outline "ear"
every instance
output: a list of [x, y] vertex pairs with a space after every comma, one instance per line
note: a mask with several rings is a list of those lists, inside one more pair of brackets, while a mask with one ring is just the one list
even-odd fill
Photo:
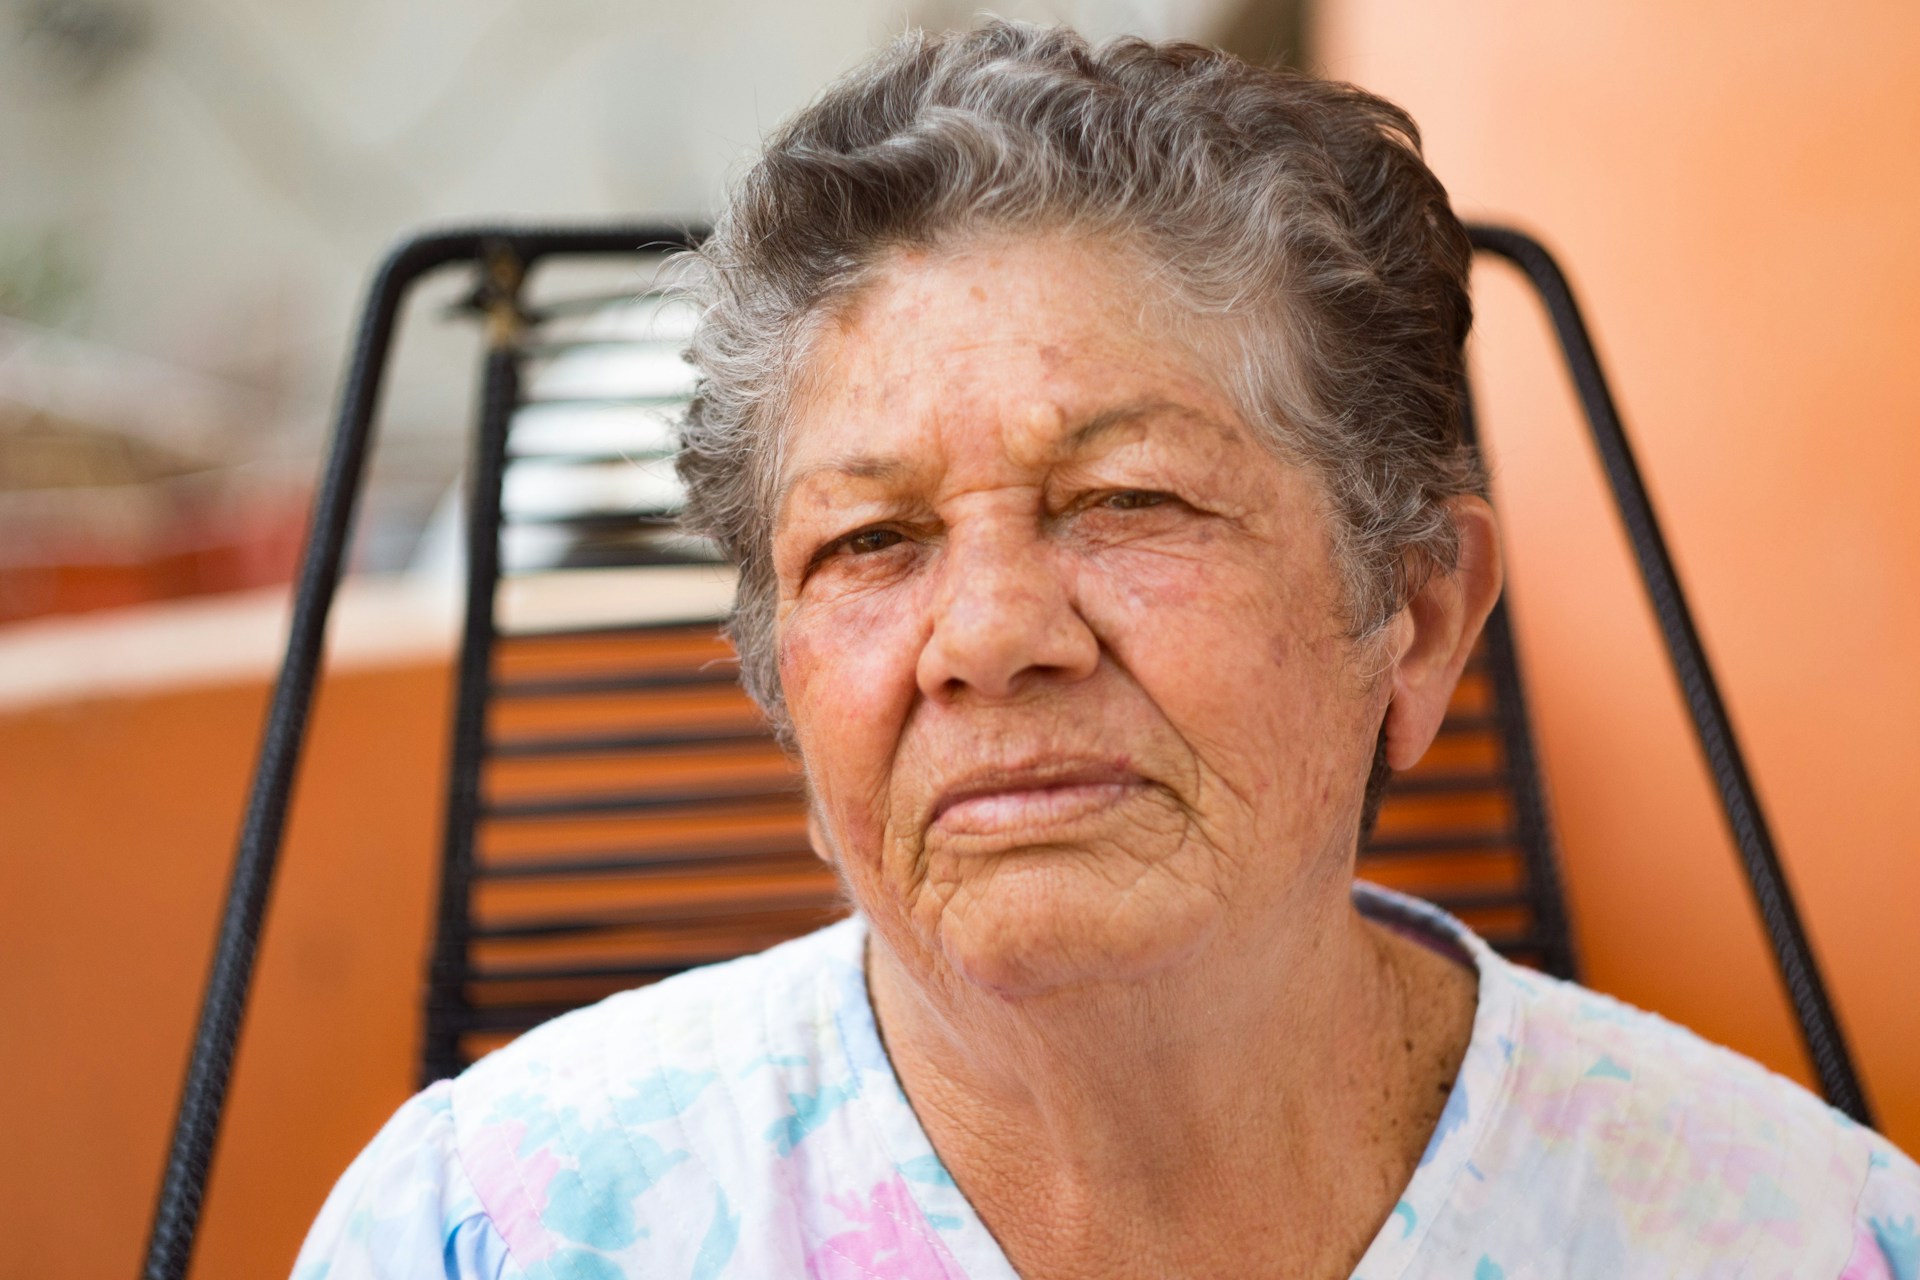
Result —
[[836, 861], [824, 822], [815, 804], [809, 796], [807, 807], [807, 830], [809, 842], [812, 850], [819, 859], [830, 867], [836, 865]]
[[1451, 500], [1448, 505], [1459, 535], [1459, 559], [1454, 572], [1433, 575], [1393, 622], [1397, 655], [1390, 669], [1391, 697], [1385, 720], [1387, 762], [1395, 771], [1409, 768], [1420, 760], [1438, 732], [1457, 681], [1501, 589], [1503, 577], [1496, 520], [1490, 506], [1479, 497], [1466, 496]]

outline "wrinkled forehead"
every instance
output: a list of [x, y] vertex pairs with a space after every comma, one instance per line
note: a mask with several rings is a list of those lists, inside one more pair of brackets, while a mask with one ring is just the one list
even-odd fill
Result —
[[1212, 449], [1235, 444], [1247, 431], [1227, 389], [1226, 343], [1209, 343], [1206, 324], [1181, 325], [1170, 301], [1137, 259], [1104, 243], [1043, 236], [973, 245], [943, 252], [899, 252], [873, 271], [859, 292], [833, 309], [810, 336], [783, 443], [778, 492], [783, 498], [824, 466], [872, 477], [914, 455], [956, 456], [988, 449], [1013, 466], [1040, 469], [1090, 449], [1153, 436], [1200, 432]]

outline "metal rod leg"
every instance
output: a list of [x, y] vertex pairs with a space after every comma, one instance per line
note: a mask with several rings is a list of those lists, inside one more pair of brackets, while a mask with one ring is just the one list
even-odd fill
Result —
[[1520, 268], [1545, 304], [1566, 360], [1687, 706], [1820, 1085], [1829, 1103], [1860, 1123], [1872, 1126], [1872, 1112], [1825, 985], [1736, 738], [1592, 342], [1568, 282], [1547, 250], [1531, 237], [1504, 227], [1472, 226], [1468, 230], [1476, 249], [1504, 258]]

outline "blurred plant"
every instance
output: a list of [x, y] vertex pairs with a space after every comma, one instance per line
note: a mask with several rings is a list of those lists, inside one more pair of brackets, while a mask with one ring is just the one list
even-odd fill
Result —
[[0, 314], [50, 326], [69, 316], [86, 291], [85, 274], [60, 231], [18, 232], [0, 229]]
[[98, 85], [146, 44], [151, 30], [148, 16], [143, 10], [121, 0], [16, 0], [15, 17], [20, 45], [38, 76], [50, 86], [87, 90]]

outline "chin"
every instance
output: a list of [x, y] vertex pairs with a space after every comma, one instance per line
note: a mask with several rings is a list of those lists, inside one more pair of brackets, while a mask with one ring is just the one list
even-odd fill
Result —
[[1040, 864], [1000, 866], [983, 884], [962, 886], [943, 904], [934, 928], [934, 948], [961, 981], [1009, 999], [1023, 999], [1097, 985], [1148, 981], [1195, 961], [1220, 923], [1220, 899], [1186, 885], [1169, 884], [1163, 889], [1145, 882], [1124, 891], [1082, 867]]

